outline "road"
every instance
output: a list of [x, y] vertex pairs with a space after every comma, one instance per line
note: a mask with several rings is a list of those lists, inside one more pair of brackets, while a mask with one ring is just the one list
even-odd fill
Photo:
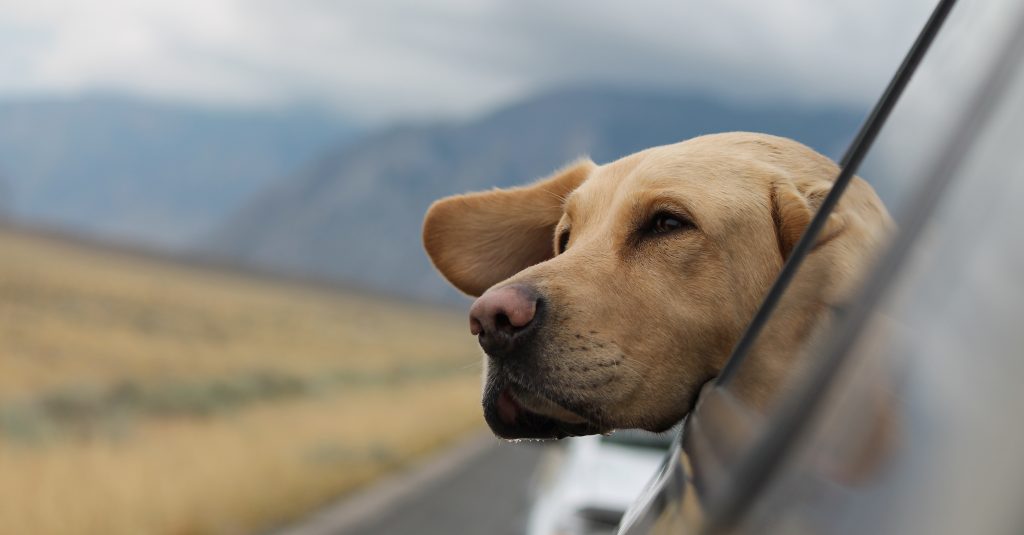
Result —
[[353, 497], [327, 507], [295, 525], [277, 531], [275, 535], [332, 535], [479, 534], [510, 535], [522, 533], [528, 507], [527, 498], [529, 480], [545, 446], [528, 443], [508, 444], [482, 434], [469, 439], [406, 473], [394, 476]]

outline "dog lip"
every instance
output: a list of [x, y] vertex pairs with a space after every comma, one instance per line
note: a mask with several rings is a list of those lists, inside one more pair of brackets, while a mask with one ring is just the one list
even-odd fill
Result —
[[511, 384], [506, 383], [498, 388], [490, 389], [490, 393], [484, 398], [484, 416], [491, 430], [499, 437], [506, 439], [559, 439], [571, 436], [591, 435], [609, 431], [600, 428], [585, 420], [578, 422], [567, 422], [542, 414], [534, 412], [522, 405], [516, 398], [515, 393], [518, 389]]
[[545, 396], [525, 389], [519, 388], [515, 384], [505, 389], [521, 409], [555, 420], [571, 424], [585, 423], [587, 419]]
[[515, 425], [521, 407], [512, 395], [510, 391], [511, 387], [506, 387], [500, 393], [495, 403], [499, 418], [505, 424], [511, 426]]

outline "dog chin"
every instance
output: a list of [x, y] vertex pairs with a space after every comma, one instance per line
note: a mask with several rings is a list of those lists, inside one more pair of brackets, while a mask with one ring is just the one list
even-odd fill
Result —
[[485, 419], [492, 430], [497, 436], [507, 439], [558, 439], [567, 437], [597, 434], [612, 431], [594, 425], [581, 416], [543, 397], [510, 384], [497, 385], [491, 382], [486, 389], [483, 402]]

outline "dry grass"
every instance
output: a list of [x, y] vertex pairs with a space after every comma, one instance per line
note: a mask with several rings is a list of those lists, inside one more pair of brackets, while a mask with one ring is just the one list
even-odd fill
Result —
[[474, 379], [458, 378], [432, 384], [409, 386], [392, 392], [374, 391], [341, 394], [336, 397], [260, 406], [228, 419], [164, 421], [138, 426], [129, 436], [118, 440], [63, 441], [37, 450], [0, 442], [0, 532], [35, 534], [87, 533], [104, 534], [168, 533], [173, 534], [246, 533], [297, 514], [471, 428], [479, 417], [475, 401], [479, 387]]
[[[57, 433], [21, 436], [0, 424], [0, 533], [192, 534], [253, 532], [295, 516], [479, 425], [477, 354], [460, 313], [155, 261], [124, 254], [99, 251], [0, 229], [0, 413], [15, 406], [58, 410]], [[152, 393], [173, 395], [181, 384], [196, 386], [187, 392], [213, 392], [212, 403], [231, 402], [212, 411], [193, 411], [187, 403], [174, 410], [157, 410], [142, 402]], [[255, 373], [255, 377], [287, 378], [288, 389], [224, 390]], [[22, 415], [31, 422], [51, 413], [29, 409]], [[127, 384], [136, 397], [107, 394], [122, 392]], [[68, 398], [67, 392], [99, 393]]]
[[472, 367], [478, 359], [462, 313], [332, 291], [296, 284], [274, 284], [257, 278], [154, 261], [129, 255], [88, 249], [0, 230], [0, 387], [3, 398], [68, 384], [109, 383], [111, 376], [143, 380], [230, 374], [253, 369], [286, 369], [293, 373], [314, 372], [329, 368], [381, 370], [419, 362], [460, 362]]

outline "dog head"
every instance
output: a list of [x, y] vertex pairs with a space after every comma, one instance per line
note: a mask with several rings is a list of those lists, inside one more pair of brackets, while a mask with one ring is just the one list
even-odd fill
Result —
[[[838, 172], [833, 162], [797, 142], [768, 135], [732, 133], [704, 136], [681, 143], [649, 149], [601, 166], [583, 159], [530, 186], [455, 196], [436, 202], [427, 213], [424, 226], [424, 245], [435, 266], [455, 287], [478, 298], [470, 310], [470, 326], [487, 355], [483, 401], [486, 420], [496, 434], [508, 438], [546, 438], [597, 433], [626, 427], [660, 431], [672, 426], [690, 409], [701, 386], [717, 373]], [[888, 221], [884, 208], [866, 183], [856, 179], [828, 223], [780, 315], [788, 325], [758, 342], [759, 364], [744, 376], [743, 389], [755, 400], [766, 397], [829, 299], [837, 299], [854, 277], [858, 252], [876, 246]]]

